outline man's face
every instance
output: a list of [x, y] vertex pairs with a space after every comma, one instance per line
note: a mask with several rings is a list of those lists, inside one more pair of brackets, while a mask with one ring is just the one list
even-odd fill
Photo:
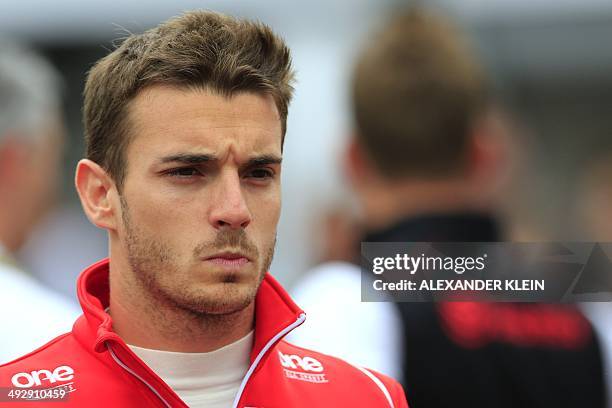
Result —
[[138, 94], [130, 106], [128, 119], [132, 140], [125, 155], [127, 170], [121, 195], [121, 220], [117, 232], [125, 254], [138, 282], [154, 296], [179, 308], [201, 314], [225, 314], [242, 310], [253, 301], [262, 278], [271, 262], [280, 212], [281, 128], [278, 112], [272, 98], [251, 93], [241, 93], [229, 98], [201, 90], [188, 90], [154, 85]]
[[24, 137], [13, 145], [15, 154], [18, 159], [13, 161], [14, 165], [11, 169], [12, 176], [8, 185], [10, 194], [6, 199], [8, 204], [12, 204], [12, 216], [14, 241], [12, 250], [16, 251], [27, 239], [31, 232], [53, 206], [58, 188], [59, 177], [64, 135], [65, 130], [59, 117], [53, 115], [43, 122], [37, 132], [30, 141]]

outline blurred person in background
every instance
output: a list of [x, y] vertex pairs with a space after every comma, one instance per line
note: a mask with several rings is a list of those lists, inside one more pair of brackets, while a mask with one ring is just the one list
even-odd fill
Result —
[[29, 237], [33, 229], [50, 207], [57, 189], [57, 184], [64, 132], [61, 110], [59, 77], [47, 61], [21, 45], [6, 41], [0, 41], [0, 323], [0, 364], [13, 359], [42, 345], [49, 339], [69, 329], [79, 312], [66, 299], [44, 287], [20, 268], [15, 255]]
[[359, 239], [362, 235], [362, 231], [352, 197], [345, 195], [335, 194], [338, 195], [331, 200], [324, 200], [321, 205], [313, 224], [314, 231], [312, 231], [313, 237], [311, 240], [314, 244], [315, 252], [317, 254], [315, 264], [334, 262], [345, 262], [358, 264], [360, 255], [359, 249], [360, 245]]
[[97, 62], [88, 75], [84, 95], [84, 121], [88, 158], [79, 162], [74, 180], [84, 211], [92, 223], [108, 233], [109, 257], [87, 268], [79, 277], [78, 296], [84, 312], [71, 331], [24, 358], [0, 368], [0, 389], [32, 387], [37, 381], [33, 367], [50, 370], [43, 380], [70, 392], [70, 406], [107, 406], [224, 407], [267, 406], [314, 407], [318, 406], [407, 407], [403, 388], [388, 376], [355, 367], [339, 359], [297, 347], [282, 340], [285, 335], [304, 322], [305, 315], [267, 270], [272, 262], [281, 207], [281, 164], [289, 104], [293, 93], [293, 72], [290, 52], [283, 40], [264, 24], [207, 11], [189, 11], [142, 33], [130, 35], [119, 47]]
[[[579, 223], [582, 227], [582, 231], [587, 241], [612, 243], [612, 150], [603, 148], [599, 153], [590, 158], [589, 163], [580, 175], [578, 186], [578, 195], [577, 211]], [[612, 407], [611, 393], [612, 389], [612, 304], [608, 302], [585, 302], [580, 305], [592, 323], [601, 340], [602, 353], [604, 358], [604, 371], [608, 394], [607, 393], [608, 407]], [[609, 244], [605, 247], [610, 248]], [[609, 252], [608, 257], [612, 256]]]
[[578, 196], [578, 208], [579, 224], [582, 228], [582, 232], [588, 240], [602, 242], [612, 242], [612, 150], [603, 148], [599, 153], [590, 158], [589, 162], [584, 168], [579, 178], [577, 198]]
[[[366, 231], [364, 242], [400, 242], [421, 241], [492, 242], [504, 240], [498, 211], [511, 159], [508, 126], [490, 97], [485, 74], [459, 32], [444, 18], [418, 8], [394, 17], [361, 52], [352, 78], [355, 130], [346, 150], [345, 170], [360, 203]], [[360, 303], [361, 283], [359, 267], [336, 263], [318, 266], [295, 287], [294, 296], [310, 312], [309, 322], [294, 332], [291, 340], [306, 347], [316, 347], [359, 364], [365, 364], [402, 380], [411, 407], [603, 407], [605, 398], [600, 352], [592, 326], [575, 307], [566, 305], [456, 302], [444, 303]]]

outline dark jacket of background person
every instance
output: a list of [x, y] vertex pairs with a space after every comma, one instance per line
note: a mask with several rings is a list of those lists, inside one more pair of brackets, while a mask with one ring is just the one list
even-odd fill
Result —
[[[486, 303], [464, 302], [420, 303], [397, 302], [402, 321], [405, 350], [403, 366], [403, 382], [411, 407], [574, 407], [603, 407], [605, 400], [604, 385], [599, 346], [591, 325], [573, 305], [560, 305], [524, 303]], [[501, 240], [499, 229], [493, 217], [483, 213], [447, 213], [426, 215], [405, 219], [384, 230], [368, 234], [363, 241], [372, 242], [401, 242], [406, 241], [439, 242], [492, 242]]]

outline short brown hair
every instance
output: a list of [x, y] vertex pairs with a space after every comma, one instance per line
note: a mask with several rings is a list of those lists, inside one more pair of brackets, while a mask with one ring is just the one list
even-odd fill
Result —
[[471, 126], [484, 107], [487, 94], [483, 72], [455, 29], [445, 20], [428, 12], [415, 8], [393, 18], [372, 40], [360, 55], [354, 72], [352, 88], [357, 137], [381, 173], [388, 177], [423, 176], [445, 176], [457, 171], [463, 163], [466, 144]]
[[247, 91], [271, 95], [274, 99], [281, 119], [283, 142], [286, 129], [286, 119], [293, 90], [292, 85], [294, 75], [291, 65], [290, 51], [283, 41], [262, 23], [236, 19], [232, 17], [208, 11], [192, 11], [167, 21], [141, 34], [128, 36], [118, 48], [97, 62], [88, 74], [84, 94], [84, 126], [88, 158], [102, 166], [113, 178], [120, 190], [125, 177], [126, 163], [125, 153], [130, 139], [127, 123], [128, 105], [140, 90], [155, 84], [165, 84], [187, 88], [204, 88], [229, 97], [235, 93]]

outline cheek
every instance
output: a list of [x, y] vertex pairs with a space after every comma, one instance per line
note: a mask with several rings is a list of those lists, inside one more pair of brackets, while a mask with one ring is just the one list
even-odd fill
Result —
[[177, 257], [187, 262], [191, 259], [194, 249], [201, 244], [213, 241], [215, 234], [213, 228], [209, 226], [206, 214], [205, 201], [191, 197], [178, 197], [160, 192], [152, 193], [143, 189], [142, 193], [136, 197], [134, 205], [128, 198], [130, 214], [133, 223], [139, 227], [140, 231], [148, 236], [150, 240], [155, 241], [163, 245]]
[[275, 234], [276, 229], [280, 216], [281, 206], [280, 191], [275, 191], [261, 197], [257, 197], [252, 203], [250, 206], [251, 212], [258, 229], [264, 231], [268, 234], [273, 233]]
[[192, 200], [179, 199], [169, 194], [165, 194], [165, 190], [159, 190], [152, 186], [148, 186], [143, 184], [138, 191], [131, 191], [128, 201], [133, 218], [153, 229], [173, 227], [180, 223], [180, 220], [186, 216], [191, 211], [190, 209], [193, 205]]
[[183, 206], [172, 203], [168, 198], [153, 192], [145, 186], [141, 188], [132, 188], [124, 190], [125, 203], [128, 207], [123, 209], [129, 212], [130, 223], [142, 233], [147, 234], [150, 238], [154, 238], [159, 241], [165, 241], [170, 236], [176, 235], [179, 224], [178, 220], [181, 218], [177, 215], [183, 210]]

